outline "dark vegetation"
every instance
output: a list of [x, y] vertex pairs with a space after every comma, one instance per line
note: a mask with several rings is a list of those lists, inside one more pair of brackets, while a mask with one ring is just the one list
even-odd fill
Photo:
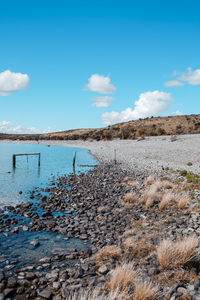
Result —
[[182, 116], [155, 117], [141, 119], [113, 125], [105, 128], [93, 129], [79, 129], [43, 134], [0, 134], [0, 139], [23, 140], [79, 140], [77, 139], [86, 140], [111, 140], [116, 138], [125, 139], [135, 139], [139, 137], [151, 136], [174, 135], [187, 134], [191, 134], [200, 133], [200, 115], [186, 115]]

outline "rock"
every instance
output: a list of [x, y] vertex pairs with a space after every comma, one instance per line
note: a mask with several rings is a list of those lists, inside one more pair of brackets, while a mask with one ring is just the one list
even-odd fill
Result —
[[14, 293], [14, 289], [10, 288], [6, 288], [5, 290], [4, 288], [4, 297], [7, 298], [11, 297]]
[[200, 285], [200, 279], [198, 278], [196, 278], [194, 282], [194, 289], [197, 290], [199, 289]]
[[60, 282], [56, 281], [54, 282], [53, 283], [53, 288], [56, 290], [58, 290], [61, 286]]
[[17, 282], [15, 278], [14, 277], [10, 277], [8, 280], [7, 284], [7, 288], [14, 288], [16, 286]]
[[27, 232], [29, 229], [28, 227], [24, 225], [22, 228], [23, 231]]
[[40, 245], [40, 242], [38, 240], [34, 240], [30, 242], [30, 246], [31, 245], [35, 247], [36, 247]]
[[102, 265], [98, 270], [99, 273], [103, 275], [107, 274], [109, 270], [108, 269], [106, 265]]
[[0, 282], [4, 279], [4, 275], [2, 271], [0, 269]]
[[50, 263], [51, 262], [51, 258], [47, 257], [43, 257], [45, 258], [41, 258], [39, 261], [39, 263]]
[[4, 296], [3, 293], [0, 293], [0, 300], [4, 300]]
[[46, 299], [50, 299], [52, 294], [50, 290], [45, 289], [43, 290], [38, 292], [38, 296]]

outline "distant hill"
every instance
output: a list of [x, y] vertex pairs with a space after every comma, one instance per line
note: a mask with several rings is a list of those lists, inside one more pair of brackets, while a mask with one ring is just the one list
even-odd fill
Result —
[[23, 140], [36, 140], [40, 139], [49, 140], [75, 140], [79, 139], [86, 140], [111, 140], [115, 138], [126, 139], [135, 139], [141, 136], [151, 136], [170, 135], [191, 134], [200, 133], [200, 114], [195, 115], [172, 116], [164, 117], [154, 117], [136, 120], [117, 124], [103, 128], [95, 129], [78, 129], [59, 132], [55, 132], [46, 134], [0, 134], [0, 139], [10, 139], [14, 140], [18, 139]]

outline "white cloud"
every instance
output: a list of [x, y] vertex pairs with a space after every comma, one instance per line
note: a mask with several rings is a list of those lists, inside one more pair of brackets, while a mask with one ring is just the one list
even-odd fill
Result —
[[[165, 82], [165, 86], [170, 87], [178, 86], [182, 86], [186, 83], [190, 84], [191, 85], [200, 85], [200, 68], [193, 71], [190, 67], [186, 69], [188, 70], [187, 71], [182, 73], [174, 72], [172, 76], [176, 76], [177, 78], [174, 80], [170, 80], [172, 81]], [[178, 75], [179, 73], [179, 77]]]
[[113, 97], [105, 96], [96, 96], [98, 97], [93, 97], [92, 100], [95, 101], [92, 105], [92, 106], [99, 107], [110, 107], [111, 103], [112, 100], [113, 102]]
[[107, 125], [134, 120], [141, 118], [144, 118], [159, 115], [159, 114], [164, 112], [169, 109], [170, 104], [173, 100], [170, 94], [169, 93], [161, 92], [156, 90], [152, 92], [149, 91], [141, 94], [140, 93], [139, 99], [135, 101], [135, 104], [134, 109], [128, 108], [121, 112], [112, 111], [111, 113], [107, 112], [102, 115], [102, 123], [106, 125]]
[[5, 96], [9, 95], [9, 94], [14, 92], [18, 90], [21, 90], [26, 89], [29, 83], [29, 78], [27, 74], [17, 73], [11, 72], [10, 70], [6, 70], [6, 71], [0, 73], [0, 95]]
[[38, 129], [34, 127], [26, 128], [25, 128], [20, 125], [15, 126], [9, 121], [1, 121], [0, 124], [0, 133], [18, 134], [31, 134], [42, 133], [46, 133], [50, 132], [50, 127], [46, 129]]
[[103, 76], [98, 74], [94, 74], [88, 79], [88, 83], [85, 88], [87, 90], [91, 90], [89, 91], [96, 92], [102, 94], [112, 94], [116, 89], [116, 87], [110, 83], [110, 77]]
[[200, 85], [200, 69], [197, 69], [193, 71], [191, 70], [193, 69], [189, 68], [188, 67], [187, 72], [182, 73], [181, 78], [180, 76], [180, 80], [181, 80], [188, 83], [188, 84], [195, 85]]
[[177, 110], [171, 114], [177, 116], [182, 115], [182, 112], [178, 110]]
[[172, 81], [165, 82], [165, 86], [170, 87], [179, 86], [183, 86], [184, 85], [181, 81], [177, 80], [170, 80]]

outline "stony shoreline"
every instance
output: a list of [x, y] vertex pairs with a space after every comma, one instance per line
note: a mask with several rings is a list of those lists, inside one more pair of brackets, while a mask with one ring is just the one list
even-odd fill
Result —
[[[175, 184], [174, 179], [180, 179], [179, 175], [167, 170], [159, 170], [159, 181], [155, 180], [146, 186], [145, 181], [151, 173], [151, 169], [125, 169], [123, 164], [101, 163], [90, 172], [76, 176], [60, 177], [44, 190], [33, 190], [27, 203], [20, 204], [15, 207], [6, 207], [0, 211], [0, 230], [2, 236], [18, 235], [22, 232], [38, 232], [38, 235], [43, 231], [61, 235], [66, 239], [77, 238], [86, 243], [84, 249], [73, 249], [67, 250], [62, 253], [53, 253], [47, 257], [42, 257], [36, 262], [17, 269], [17, 261], [4, 261], [0, 273], [0, 299], [90, 299], [101, 299], [87, 296], [83, 298], [78, 294], [81, 289], [85, 291], [98, 288], [101, 293], [105, 294], [102, 299], [167, 299], [187, 299], [200, 300], [200, 282], [199, 277], [200, 261], [198, 257], [179, 267], [163, 269], [158, 259], [157, 248], [162, 240], [167, 238], [172, 241], [195, 234], [198, 238], [200, 234], [199, 226], [200, 222], [199, 187], [185, 182], [185, 176]], [[132, 294], [135, 287], [131, 285], [125, 296], [110, 296], [110, 283], [113, 272], [117, 266], [131, 264], [133, 269], [140, 273], [139, 277], [142, 282], [153, 282], [156, 286], [158, 294], [156, 298], [138, 298]], [[161, 209], [160, 204], [161, 198], [169, 192], [174, 194], [174, 200]], [[150, 205], [144, 204], [144, 200], [152, 188], [155, 190]], [[187, 194], [188, 200], [185, 206], [179, 208], [179, 202]], [[32, 244], [33, 248], [40, 246], [35, 239]], [[74, 298], [70, 296], [75, 293]], [[0, 257], [2, 264], [3, 257]]]

